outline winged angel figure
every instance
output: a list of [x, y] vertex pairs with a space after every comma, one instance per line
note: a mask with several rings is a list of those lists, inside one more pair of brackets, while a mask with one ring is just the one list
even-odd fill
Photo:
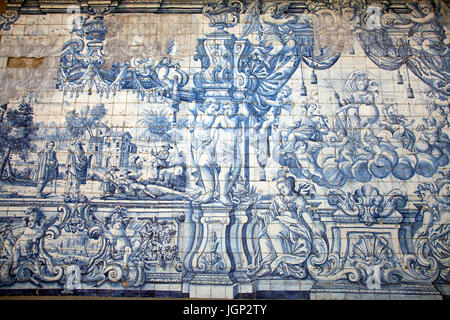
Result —
[[21, 220], [17, 220], [11, 219], [0, 225], [0, 242], [2, 250], [0, 252], [6, 260], [4, 263], [0, 263], [0, 285], [9, 285], [13, 283], [18, 279], [22, 281], [27, 279], [36, 284], [39, 284], [39, 276], [34, 275], [40, 273], [39, 260], [40, 249], [39, 246], [41, 239], [44, 237], [46, 229], [55, 222], [56, 217], [47, 218], [42, 211], [38, 207], [33, 207], [26, 210], [25, 217]]
[[256, 88], [254, 91], [254, 96], [248, 106], [250, 113], [258, 117], [267, 113], [277, 99], [277, 95], [286, 84], [299, 65], [302, 60], [301, 44], [299, 40], [302, 36], [304, 30], [311, 28], [309, 17], [299, 17], [286, 13], [290, 3], [273, 2], [261, 4], [259, 0], [254, 0], [243, 15], [244, 28], [239, 38], [251, 40], [254, 34], [256, 35], [256, 43], [251, 45], [251, 52], [246, 60], [246, 69], [250, 76], [256, 83]]
[[412, 24], [409, 34], [408, 42], [411, 47], [417, 51], [435, 55], [446, 55], [449, 51], [447, 47], [449, 43], [448, 28], [449, 8], [445, 2], [438, 0], [433, 1], [427, 0], [421, 0], [416, 7], [414, 3], [406, 3], [407, 7], [411, 9], [411, 13], [405, 17], [405, 20], [410, 22]]
[[387, 13], [382, 16], [383, 25], [393, 28], [409, 28], [408, 38], [401, 41], [396, 53], [391, 54], [389, 58], [378, 58], [381, 51], [369, 36], [365, 51], [371, 59], [379, 66], [388, 70], [393, 70], [405, 63], [412, 72], [434, 90], [446, 96], [450, 96], [450, 45], [449, 22], [449, 7], [444, 1], [438, 0], [423, 0], [407, 2], [407, 6], [412, 12], [405, 14]]
[[[91, 275], [92, 278], [98, 281], [97, 286], [108, 280], [115, 282], [123, 279], [127, 281], [129, 286], [138, 286], [142, 283], [144, 275], [142, 268], [139, 264], [140, 256], [143, 253], [141, 249], [145, 244], [142, 240], [142, 234], [144, 227], [143, 223], [134, 218], [129, 218], [124, 208], [120, 207], [116, 207], [111, 215], [104, 219], [99, 217], [99, 224], [102, 229], [97, 231], [107, 240], [108, 244], [107, 250], [103, 263], [97, 263]], [[108, 278], [104, 276], [108, 274]]]
[[292, 29], [290, 25], [298, 22], [298, 17], [291, 15], [287, 15], [286, 12], [290, 3], [278, 3], [272, 2], [261, 5], [259, 0], [255, 0], [248, 8], [243, 17], [244, 27], [243, 31], [241, 35], [241, 39], [247, 38], [251, 33], [256, 32], [259, 45], [256, 49], [263, 57], [268, 57], [268, 61], [277, 56], [286, 54], [295, 48], [296, 42]]

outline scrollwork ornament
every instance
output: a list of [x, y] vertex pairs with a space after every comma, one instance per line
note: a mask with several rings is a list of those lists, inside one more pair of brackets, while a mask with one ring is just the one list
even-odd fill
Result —
[[396, 209], [403, 208], [407, 202], [407, 196], [402, 191], [395, 189], [385, 195], [381, 195], [378, 189], [367, 184], [351, 193], [346, 193], [339, 189], [330, 189], [327, 191], [328, 203], [332, 206], [341, 209], [344, 214], [353, 217], [358, 216], [360, 221], [369, 226], [378, 222], [380, 218], [385, 218], [391, 216]]
[[434, 280], [439, 277], [447, 281], [449, 280], [450, 261], [449, 254], [449, 246], [448, 235], [449, 231], [448, 222], [448, 214], [450, 206], [449, 200], [450, 190], [450, 170], [440, 172], [441, 177], [437, 178], [433, 184], [429, 183], [419, 184], [416, 192], [421, 202], [417, 204], [422, 218], [419, 223], [419, 227], [413, 235], [414, 252], [417, 258], [416, 264], [418, 265], [418, 269], [430, 276]]
[[[181, 272], [182, 265], [175, 266], [178, 260], [175, 238], [177, 232], [176, 223], [163, 221], [159, 223], [156, 218], [143, 221], [128, 217], [125, 209], [120, 207], [113, 209], [104, 222], [100, 217], [94, 218], [91, 204], [84, 203], [67, 203], [57, 211], [55, 215], [48, 217], [38, 208], [28, 208], [23, 224], [19, 219], [16, 223], [19, 236], [2, 239], [12, 248], [8, 252], [7, 263], [0, 266], [0, 286], [10, 286], [17, 282], [29, 282], [40, 287], [42, 282], [59, 282], [64, 285], [62, 293], [69, 294], [84, 282], [91, 283], [97, 287], [106, 282], [115, 283], [122, 281], [128, 286], [138, 287], [146, 281], [144, 269], [156, 264], [164, 269], [169, 265]], [[81, 252], [77, 247], [76, 243], [83, 243], [85, 250]]]
[[183, 270], [183, 264], [180, 260], [177, 264], [176, 262], [175, 269], [177, 272], [182, 272]]
[[4, 14], [0, 14], [0, 30], [2, 30], [2, 29], [7, 31], [10, 30], [12, 24], [17, 21], [20, 15], [18, 11], [16, 10], [7, 10]]
[[122, 268], [123, 267], [118, 264], [114, 264], [107, 267], [104, 272], [107, 276], [109, 281], [113, 282], [117, 282], [121, 280], [123, 276], [123, 272]]
[[207, 273], [217, 271], [223, 271], [226, 267], [222, 255], [218, 252], [218, 248], [220, 244], [218, 240], [215, 232], [211, 232], [211, 237], [209, 243], [209, 250], [204, 252], [200, 257], [199, 265], [203, 270], [203, 272]]
[[[332, 253], [326, 253], [319, 255], [319, 258], [312, 255], [310, 257], [307, 261], [307, 267], [309, 274], [313, 277], [311, 278], [319, 280], [326, 279], [332, 279], [337, 280], [345, 277], [342, 271], [342, 267], [343, 263], [338, 254], [330, 252]], [[326, 257], [324, 262], [323, 256], [327, 256]]]
[[[131, 89], [140, 99], [154, 102], [170, 99], [175, 107], [179, 102], [179, 94], [178, 89], [186, 85], [189, 78], [186, 72], [180, 69], [178, 64], [169, 58], [170, 50], [166, 53], [165, 57], [157, 62], [149, 58], [147, 54], [139, 53], [136, 49], [117, 39], [113, 39], [105, 43], [105, 39], [108, 32], [108, 28], [104, 21], [105, 10], [113, 10], [111, 8], [96, 7], [97, 12], [92, 12], [94, 17], [78, 17], [74, 19], [72, 32], [80, 38], [70, 40], [64, 44], [58, 73], [57, 88], [72, 96], [78, 96], [86, 90], [90, 94], [94, 91], [101, 96], [105, 95], [108, 98], [115, 95], [119, 90]], [[105, 62], [105, 51], [108, 58], [112, 54], [115, 59], [120, 61], [113, 64], [108, 71]], [[82, 48], [88, 48], [85, 52]], [[154, 81], [156, 76], [158, 80]]]
[[39, 280], [35, 279], [34, 275], [35, 273], [32, 267], [30, 266], [19, 266], [16, 272], [15, 271], [16, 280], [20, 282], [24, 282], [29, 281], [38, 286], [39, 286]]
[[[394, 268], [395, 264], [392, 259], [393, 255], [392, 249], [390, 248], [388, 240], [381, 236], [371, 233], [358, 236], [358, 237], [353, 246], [352, 250], [352, 254], [349, 258], [350, 262], [358, 272], [358, 277], [354, 279], [349, 277], [350, 281], [361, 280], [367, 282], [372, 269], [377, 270], [378, 276], [381, 276], [381, 271], [390, 268]], [[387, 282], [394, 280], [391, 278], [389, 279], [383, 279]]]

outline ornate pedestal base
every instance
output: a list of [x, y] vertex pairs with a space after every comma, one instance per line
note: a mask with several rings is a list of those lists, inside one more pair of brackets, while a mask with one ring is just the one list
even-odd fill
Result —
[[242, 291], [251, 290], [251, 282], [245, 273], [248, 263], [248, 255], [244, 246], [243, 229], [248, 220], [247, 211], [248, 206], [227, 207], [217, 203], [197, 205], [199, 204], [192, 204], [193, 210], [192, 219], [195, 225], [194, 241], [184, 260], [184, 265], [187, 272], [184, 278], [185, 285], [183, 291], [195, 298], [232, 298]]
[[233, 299], [239, 292], [239, 283], [238, 283], [228, 275], [206, 274], [196, 274], [194, 278], [189, 285], [189, 298], [205, 298], [209, 299], [220, 298]]

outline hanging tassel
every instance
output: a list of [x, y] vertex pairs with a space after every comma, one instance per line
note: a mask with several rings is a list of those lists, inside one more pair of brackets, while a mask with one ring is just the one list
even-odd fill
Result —
[[311, 84], [317, 84], [317, 76], [315, 72], [315, 69], [313, 69], [311, 77]]
[[401, 72], [400, 74], [400, 70], [398, 70], [397, 79], [397, 84], [404, 84], [403, 78]]
[[303, 96], [307, 96], [307, 92], [306, 85], [305, 87], [303, 80], [302, 83], [300, 91], [300, 95]]
[[412, 87], [411, 89], [410, 80], [408, 69], [407, 67], [406, 69], [408, 81], [407, 96], [407, 98], [412, 99], [414, 98], [414, 93]]
[[412, 99], [414, 98], [414, 94], [413, 90], [410, 85], [408, 85], [407, 92], [407, 98]]
[[303, 70], [303, 65], [302, 61], [300, 62], [301, 74], [302, 82], [300, 91], [300, 95], [302, 96], [306, 96], [307, 94], [307, 92], [306, 87], [304, 83]]

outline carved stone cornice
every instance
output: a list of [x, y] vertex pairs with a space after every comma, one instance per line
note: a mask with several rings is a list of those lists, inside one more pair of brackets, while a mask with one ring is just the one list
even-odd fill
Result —
[[85, 12], [96, 15], [97, 14], [107, 14], [115, 11], [121, 0], [80, 0], [76, 1], [72, 0], [39, 0], [39, 8], [42, 13], [56, 13], [67, 12], [75, 7], [79, 7], [80, 12]]
[[[213, 0], [202, 0], [32, 0], [28, 1], [20, 0], [7, 0], [7, 10], [17, 10], [22, 14], [26, 14], [65, 13], [75, 6], [80, 7], [82, 13], [91, 13], [96, 10], [99, 12], [105, 10], [116, 13], [183, 13], [200, 14], [207, 3]], [[383, 4], [387, 5], [389, 9], [397, 13], [404, 13], [409, 11], [405, 4], [406, 0], [367, 0], [367, 3], [374, 4]], [[308, 4], [311, 0], [293, 0], [285, 2], [290, 2], [288, 13], [300, 13], [308, 10]], [[239, 0], [247, 7], [255, 0]], [[324, 2], [315, 0], [313, 2]], [[280, 3], [285, 1], [276, 1]], [[263, 0], [262, 2], [269, 2]]]

